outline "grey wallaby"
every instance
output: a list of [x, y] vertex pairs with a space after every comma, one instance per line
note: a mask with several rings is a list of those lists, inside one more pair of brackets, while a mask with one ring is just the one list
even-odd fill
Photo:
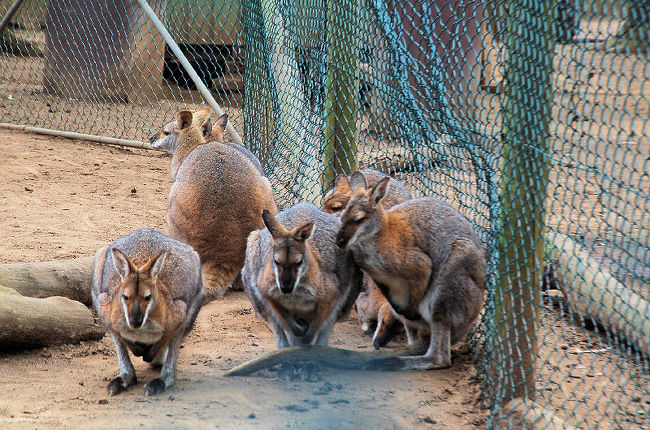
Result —
[[203, 292], [199, 256], [190, 246], [151, 229], [142, 229], [101, 248], [96, 252], [92, 272], [91, 294], [94, 307], [106, 330], [113, 339], [119, 364], [120, 375], [108, 384], [109, 395], [117, 394], [136, 383], [135, 370], [129, 356], [128, 350], [155, 366], [162, 366], [161, 375], [145, 385], [145, 395], [152, 395], [163, 391], [175, 381], [179, 350], [182, 340], [192, 327], [203, 300]]
[[399, 368], [410, 369], [429, 369], [447, 367], [451, 364], [450, 347], [466, 335], [479, 315], [484, 299], [486, 268], [484, 249], [477, 237], [470, 222], [450, 205], [434, 198], [412, 199], [386, 210], [382, 203], [389, 181], [386, 177], [368, 189], [363, 173], [355, 172], [350, 178], [352, 193], [342, 217], [342, 226], [336, 238], [338, 246], [351, 250], [356, 262], [371, 276], [390, 303], [397, 316], [405, 325], [410, 344], [414, 342], [416, 332], [423, 343], [429, 338], [425, 355], [398, 358]]
[[[389, 177], [388, 187], [383, 201], [385, 208], [389, 208], [412, 198], [410, 190], [401, 182], [379, 171], [370, 169], [364, 169], [360, 171], [366, 179], [368, 186], [371, 187], [380, 180]], [[341, 174], [335, 180], [335, 187], [326, 193], [322, 203], [322, 208], [325, 212], [341, 215], [351, 197], [351, 189], [349, 177]]]
[[192, 112], [183, 111], [178, 114], [177, 123], [179, 133], [171, 163], [173, 181], [168, 200], [167, 221], [171, 236], [189, 244], [198, 252], [201, 259], [203, 279], [207, 300], [221, 297], [229, 286], [235, 284], [244, 262], [247, 238], [250, 232], [263, 227], [261, 213], [264, 208], [272, 213], [277, 211], [270, 182], [260, 172], [244, 153], [230, 146], [215, 142], [205, 143], [204, 135], [210, 133], [211, 122], [209, 117], [200, 124], [195, 123]]
[[278, 348], [308, 344], [326, 345], [335, 322], [348, 314], [361, 288], [361, 271], [354, 263], [350, 253], [337, 247], [333, 241], [341, 225], [339, 218], [326, 213], [309, 203], [299, 203], [275, 215], [265, 210], [263, 216], [266, 229], [254, 231], [249, 236], [245, 264], [241, 274], [245, 289], [252, 302], [258, 316], [269, 324], [276, 338]]

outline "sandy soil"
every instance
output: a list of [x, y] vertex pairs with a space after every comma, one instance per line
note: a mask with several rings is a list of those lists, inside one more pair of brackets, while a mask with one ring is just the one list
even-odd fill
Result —
[[[272, 372], [256, 377], [223, 378], [224, 371], [276, 348], [273, 337], [266, 325], [257, 319], [245, 294], [235, 292], [201, 309], [195, 328], [185, 341], [180, 357], [177, 384], [161, 395], [150, 398], [143, 397], [143, 385], [157, 374], [139, 359], [134, 360], [140, 383], [122, 395], [108, 398], [105, 385], [117, 374], [117, 363], [111, 339], [21, 352], [0, 353], [0, 428], [135, 428], [356, 428], [483, 428], [487, 411], [480, 409], [477, 402], [479, 387], [469, 382], [475, 372], [468, 354], [455, 354], [451, 369], [432, 372], [339, 372], [323, 370], [318, 382], [287, 382]], [[91, 255], [98, 247], [145, 225], [166, 232], [165, 214], [167, 194], [171, 183], [168, 173], [169, 156], [157, 152], [123, 149], [0, 130], [1, 177], [0, 186], [0, 263], [63, 259]], [[354, 312], [347, 321], [336, 326], [330, 343], [334, 346], [363, 350], [371, 348], [370, 339], [362, 335]]]

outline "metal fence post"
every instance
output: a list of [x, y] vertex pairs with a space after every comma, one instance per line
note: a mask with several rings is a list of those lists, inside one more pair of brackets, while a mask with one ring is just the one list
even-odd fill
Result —
[[327, 71], [324, 132], [325, 140], [323, 183], [323, 190], [329, 189], [333, 184], [335, 176], [340, 173], [356, 170], [357, 166], [356, 156], [357, 152], [358, 131], [356, 123], [357, 119], [359, 90], [359, 51], [358, 42], [359, 0], [342, 1], [338, 0], [329, 0], [327, 4]]
[[556, 2], [549, 0], [511, 0], [508, 5], [507, 28], [505, 39], [507, 58], [505, 66], [505, 82], [502, 131], [503, 145], [503, 160], [501, 180], [501, 195], [500, 234], [498, 238], [497, 279], [494, 296], [496, 340], [494, 365], [498, 373], [497, 399], [502, 402], [518, 397], [535, 399], [535, 374], [538, 349], [537, 326], [544, 253], [544, 226], [545, 202], [549, 171], [549, 124], [551, 116], [554, 40], [553, 27]]

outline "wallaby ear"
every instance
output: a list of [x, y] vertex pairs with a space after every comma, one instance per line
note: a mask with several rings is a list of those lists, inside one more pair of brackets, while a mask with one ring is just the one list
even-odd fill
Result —
[[349, 179], [350, 187], [352, 188], [363, 187], [365, 190], [367, 187], [367, 183], [364, 175], [359, 171], [355, 171], [350, 177]]
[[180, 112], [177, 115], [177, 126], [179, 130], [182, 130], [188, 127], [192, 124], [193, 120], [193, 115], [191, 111], [190, 111], [185, 110]]
[[296, 240], [303, 242], [310, 238], [313, 232], [314, 222], [310, 222], [298, 227], [293, 231], [293, 235]]
[[225, 113], [219, 117], [215, 122], [215, 127], [224, 131], [227, 125], [229, 118], [228, 114], [226, 113]]
[[166, 251], [164, 251], [156, 257], [155, 256], [155, 260], [152, 265], [149, 272], [150, 276], [152, 279], [156, 279], [158, 274], [162, 268], [165, 261], [169, 253]]
[[265, 208], [262, 212], [262, 218], [265, 225], [273, 238], [277, 238], [281, 236], [286, 233], [286, 229], [282, 224], [278, 222], [274, 215], [266, 209]]
[[116, 248], [112, 248], [113, 262], [114, 267], [118, 273], [123, 280], [130, 272], [136, 270], [133, 264], [127, 256], [121, 251]]
[[155, 279], [160, 271], [168, 255], [168, 251], [164, 251], [159, 254], [152, 257], [144, 264], [136, 270], [140, 273], [147, 273], [151, 278]]
[[201, 124], [201, 128], [202, 136], [205, 137], [209, 136], [212, 132], [213, 128], [212, 120], [210, 116]]
[[339, 190], [343, 192], [349, 191], [351, 187], [350, 182], [347, 176], [343, 174], [340, 174], [336, 177], [335, 182], [335, 187]]
[[386, 192], [388, 184], [390, 180], [390, 177], [385, 177], [378, 182], [371, 188], [370, 193], [371, 199], [375, 204], [379, 203], [384, 196]]

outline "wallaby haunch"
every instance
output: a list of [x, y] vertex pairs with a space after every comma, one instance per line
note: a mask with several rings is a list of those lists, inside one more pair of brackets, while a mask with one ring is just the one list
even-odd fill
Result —
[[91, 293], [94, 307], [106, 330], [114, 341], [121, 374], [108, 384], [109, 395], [117, 394], [136, 383], [135, 370], [130, 360], [128, 350], [155, 366], [163, 366], [160, 376], [145, 385], [145, 395], [152, 395], [163, 391], [175, 381], [179, 350], [182, 340], [192, 327], [203, 300], [203, 292], [199, 256], [190, 246], [151, 229], [142, 229], [101, 248], [96, 252], [93, 265]]
[[423, 341], [429, 336], [428, 349], [423, 356], [399, 357], [400, 369], [427, 369], [447, 367], [451, 364], [450, 347], [465, 336], [478, 316], [484, 299], [486, 268], [484, 250], [469, 221], [449, 205], [432, 197], [410, 200], [386, 210], [382, 203], [389, 181], [386, 177], [368, 189], [363, 173], [355, 172], [350, 178], [352, 192], [350, 200], [342, 216], [342, 226], [336, 238], [338, 246], [351, 250], [355, 260], [373, 279], [389, 301], [398, 318], [405, 324], [410, 344], [414, 341], [416, 331]]
[[337, 217], [326, 213], [309, 203], [300, 203], [279, 213], [276, 217], [264, 210], [263, 218], [266, 229], [252, 232], [249, 237], [242, 277], [245, 289], [259, 317], [269, 323], [276, 338], [278, 348], [309, 344], [326, 345], [335, 322], [348, 314], [359, 292], [361, 284], [361, 271], [354, 263], [350, 253], [337, 247], [333, 241], [341, 224]]
[[[390, 178], [383, 204], [386, 209], [403, 202], [412, 198], [412, 194], [401, 181], [396, 180], [381, 172], [370, 169], [359, 170], [365, 177], [369, 187], [374, 185], [380, 180], [384, 178]], [[341, 174], [335, 179], [335, 187], [329, 191], [325, 196], [322, 203], [322, 209], [327, 212], [339, 215], [343, 212], [351, 196], [351, 189], [349, 177]]]
[[183, 111], [178, 114], [177, 122], [178, 136], [171, 164], [172, 175], [174, 182], [169, 193], [167, 219], [171, 236], [192, 246], [200, 254], [206, 299], [210, 300], [222, 296], [228, 287], [236, 281], [244, 262], [247, 238], [250, 232], [263, 227], [261, 213], [264, 208], [273, 213], [277, 211], [270, 183], [243, 152], [221, 143], [205, 143], [204, 136], [210, 134], [211, 123], [209, 117], [200, 124], [195, 124], [192, 112]]

